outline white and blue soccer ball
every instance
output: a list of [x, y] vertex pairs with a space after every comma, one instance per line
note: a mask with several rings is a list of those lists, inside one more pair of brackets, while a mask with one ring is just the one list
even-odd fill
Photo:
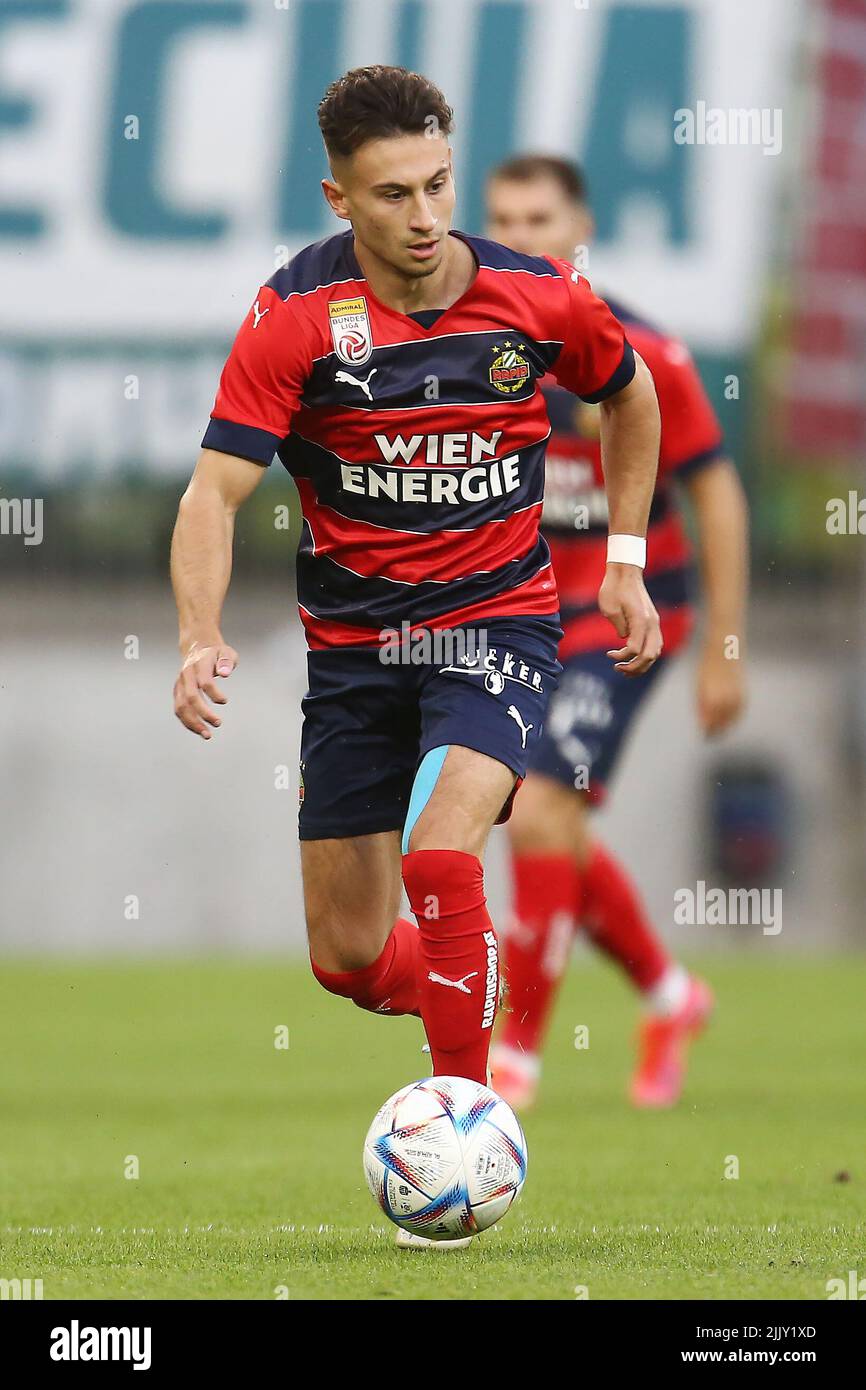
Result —
[[373, 1119], [364, 1144], [364, 1170], [370, 1190], [386, 1216], [408, 1232], [434, 1240], [458, 1239], [484, 1231], [503, 1217], [519, 1194], [527, 1174], [527, 1147], [520, 1124], [510, 1107], [488, 1087], [462, 1077], [434, 1076], [407, 1085], [387, 1100]]

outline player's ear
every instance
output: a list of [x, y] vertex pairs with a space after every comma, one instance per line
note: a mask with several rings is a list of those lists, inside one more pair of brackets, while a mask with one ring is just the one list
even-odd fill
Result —
[[346, 220], [350, 219], [346, 206], [343, 192], [339, 185], [327, 179], [322, 179], [321, 183], [323, 194], [331, 209], [337, 217]]

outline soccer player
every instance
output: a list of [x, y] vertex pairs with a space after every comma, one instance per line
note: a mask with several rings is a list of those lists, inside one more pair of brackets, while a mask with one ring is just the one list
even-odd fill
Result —
[[[490, 241], [450, 230], [455, 197], [449, 141], [453, 113], [439, 90], [420, 74], [380, 65], [350, 71], [329, 87], [317, 110], [331, 173], [321, 183], [328, 206], [349, 228], [302, 250], [259, 288], [226, 362], [196, 468], [179, 508], [171, 555], [183, 664], [175, 686], [175, 712], [187, 729], [207, 740], [221, 723], [222, 685], [239, 660], [221, 631], [221, 609], [229, 580], [234, 516], [276, 454], [296, 482], [304, 519], [297, 560], [298, 601], [308, 643], [308, 692], [302, 703], [300, 836], [306, 919], [313, 974], [325, 989], [375, 1013], [421, 1015], [435, 1071], [486, 1082], [490, 1034], [498, 999], [498, 941], [486, 908], [481, 857], [492, 825], [507, 814], [539, 734], [549, 693], [558, 676], [558, 601], [547, 547], [539, 532], [548, 419], [539, 381], [550, 373], [575, 395], [599, 405], [612, 534], [598, 602], [620, 636], [611, 660], [629, 677], [649, 672], [661, 649], [658, 616], [645, 590], [641, 564], [658, 457], [659, 416], [651, 377], [613, 314], [568, 262], [516, 253]], [[472, 631], [481, 638], [461, 659], [416, 661], [411, 632], [438, 638]], [[417, 924], [398, 918], [402, 881]]]
[[[661, 413], [660, 467], [647, 538], [646, 584], [661, 619], [665, 655], [643, 682], [624, 681], [604, 655], [612, 633], [592, 601], [604, 568], [606, 513], [597, 407], [570, 394], [551, 374], [543, 384], [551, 423], [542, 529], [550, 544], [565, 633], [558, 652], [564, 670], [549, 708], [543, 733], [533, 747], [529, 773], [509, 826], [514, 882], [514, 914], [503, 952], [510, 1008], [493, 1052], [493, 1087], [517, 1109], [533, 1102], [539, 1082], [541, 1046], [577, 927], [623, 969], [644, 1001], [638, 1060], [629, 1091], [636, 1106], [666, 1107], [677, 1101], [683, 1085], [688, 1041], [702, 1029], [712, 1008], [711, 990], [672, 959], [654, 931], [626, 868], [590, 831], [588, 808], [602, 799], [628, 729], [660, 672], [684, 645], [694, 622], [690, 599], [690, 551], [672, 483], [682, 484], [692, 503], [699, 535], [706, 617], [696, 690], [698, 719], [708, 737], [722, 731], [738, 717], [744, 700], [742, 646], [747, 566], [747, 507], [736, 469], [724, 451], [719, 426], [689, 354], [682, 344], [608, 300], [653, 375]], [[503, 163], [488, 179], [488, 234], [523, 254], [567, 259], [589, 243], [594, 227], [580, 168], [557, 157], [526, 154]]]

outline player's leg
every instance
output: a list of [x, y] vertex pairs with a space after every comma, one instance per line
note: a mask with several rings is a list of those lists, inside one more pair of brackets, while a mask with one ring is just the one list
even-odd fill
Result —
[[356, 837], [302, 841], [301, 849], [306, 921], [313, 973], [322, 985], [331, 992], [351, 999], [361, 1008], [390, 1015], [419, 1013], [417, 976], [418, 934], [415, 924], [400, 918], [401, 872], [399, 833], [395, 831]]
[[421, 1011], [432, 1055], [434, 1073], [466, 1076], [486, 1084], [490, 1035], [498, 1002], [498, 942], [486, 905], [481, 857], [491, 829], [513, 789], [516, 777], [510, 768], [492, 758], [463, 746], [451, 745], [432, 750], [420, 767], [418, 784], [426, 794], [423, 808], [404, 837], [403, 882], [419, 928], [419, 991]]
[[687, 1044], [702, 1031], [712, 1011], [712, 994], [705, 982], [691, 974], [671, 955], [657, 934], [635, 884], [622, 862], [602, 844], [594, 839], [583, 875], [582, 924], [596, 947], [619, 965], [641, 997], [643, 1014], [638, 1031], [638, 1059], [630, 1084], [630, 1098], [638, 1106], [663, 1107], [676, 1103], [685, 1080]]
[[640, 1036], [640, 1058], [631, 1093], [638, 1104], [666, 1104], [676, 1098], [682, 1083], [682, 1041], [701, 1027], [710, 1007], [708, 990], [674, 962], [655, 932], [628, 873], [618, 859], [592, 836], [589, 823], [590, 796], [573, 790], [576, 782], [600, 801], [628, 729], [662, 662], [644, 683], [619, 682], [599, 653], [580, 653], [569, 663], [533, 761], [540, 773], [527, 778], [528, 799], [520, 805], [510, 827], [515, 907], [504, 953], [511, 1008], [494, 1055], [497, 1089], [518, 1106], [533, 1100], [540, 1072], [540, 1053], [553, 1005], [568, 959], [567, 923], [584, 923], [595, 945], [619, 965], [643, 997], [646, 1013]]
[[542, 1050], [558, 991], [567, 968], [582, 896], [583, 868], [589, 849], [585, 794], [575, 791], [571, 769], [568, 779], [529, 771], [507, 827], [512, 871], [512, 909], [503, 945], [503, 968], [507, 987], [506, 1006], [492, 1054], [493, 1087], [516, 1108], [524, 1108], [534, 1101], [540, 1075]]
[[[631, 876], [623, 862], [590, 833], [588, 807], [604, 801], [612, 774], [641, 707], [670, 660], [663, 658], [639, 683], [620, 680], [601, 653], [586, 653], [575, 662], [578, 675], [571, 731], [588, 755], [588, 795], [582, 800], [583, 822], [579, 919], [596, 947], [606, 954], [625, 974], [642, 999], [643, 1016], [638, 1035], [638, 1063], [629, 1089], [636, 1105], [671, 1105], [678, 1099], [685, 1077], [685, 1055], [688, 1041], [700, 1031], [712, 1010], [711, 992], [703, 982], [691, 977], [682, 965], [673, 958], [654, 927]], [[553, 720], [554, 732], [564, 733]]]
[[403, 840], [403, 879], [419, 928], [421, 1009], [436, 1072], [458, 1074], [486, 1082], [490, 1038], [499, 995], [498, 940], [486, 906], [481, 858], [491, 827], [507, 812], [516, 782], [523, 777], [559, 667], [555, 657], [556, 629], [545, 623], [491, 625], [487, 632], [488, 654], [481, 660], [450, 664], [428, 674], [422, 690], [422, 756], [413, 790]]
[[[498, 1000], [498, 943], [486, 906], [481, 859], [489, 833], [515, 787], [515, 772], [497, 760], [459, 744], [443, 744], [428, 750], [420, 760], [403, 837], [403, 881], [418, 924], [419, 959], [418, 984], [420, 1008], [430, 1048], [434, 1075], [458, 1075], [486, 1084], [489, 1042]], [[397, 1247], [406, 1250], [458, 1251], [468, 1246], [474, 1237], [437, 1242], [398, 1229]]]
[[590, 848], [586, 805], [589, 787], [595, 783], [597, 764], [610, 742], [613, 725], [613, 682], [631, 685], [611, 669], [611, 663], [601, 654], [578, 652], [567, 660], [530, 763], [529, 775], [508, 827], [512, 869], [513, 908], [502, 952], [508, 1003], [493, 1056], [495, 1088], [518, 1109], [533, 1102], [540, 1075], [542, 1048], [579, 919], [585, 867]]
[[299, 824], [307, 928], [313, 973], [325, 988], [369, 1010], [387, 1014], [418, 1013], [417, 979], [418, 930], [413, 922], [400, 918], [401, 866], [399, 830], [404, 821], [417, 753], [419, 719], [403, 669], [383, 667], [375, 649], [317, 651], [308, 655], [309, 690], [303, 702], [301, 802]]
[[509, 1005], [493, 1057], [500, 1093], [521, 1107], [532, 1102], [540, 1073], [540, 1057], [558, 990], [566, 969], [574, 930], [582, 925], [593, 943], [623, 971], [641, 997], [645, 1014], [640, 1031], [640, 1058], [632, 1084], [632, 1098], [639, 1104], [666, 1104], [676, 1098], [683, 1080], [679, 1040], [694, 1035], [706, 1020], [711, 1004], [707, 988], [672, 957], [655, 930], [631, 876], [619, 858], [591, 834], [589, 801], [547, 778], [529, 774], [508, 829], [512, 857], [514, 908], [503, 950]]

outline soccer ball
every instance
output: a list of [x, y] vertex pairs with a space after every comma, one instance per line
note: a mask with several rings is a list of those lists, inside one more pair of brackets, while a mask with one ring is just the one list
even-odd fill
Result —
[[522, 1189], [527, 1167], [526, 1142], [518, 1120], [506, 1102], [484, 1085], [461, 1077], [435, 1076], [408, 1084], [386, 1101], [372, 1122], [364, 1144], [364, 1169], [369, 1188], [385, 1214], [404, 1230], [435, 1240], [459, 1239], [483, 1231], [502, 1218]]

